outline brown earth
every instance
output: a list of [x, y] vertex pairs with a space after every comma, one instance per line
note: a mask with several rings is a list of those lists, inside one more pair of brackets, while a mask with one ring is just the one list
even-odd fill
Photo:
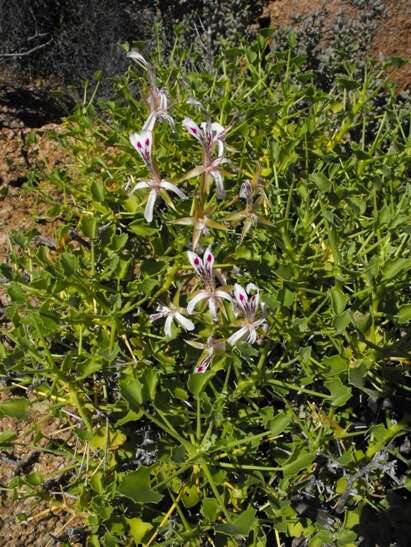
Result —
[[[368, 55], [375, 58], [401, 57], [406, 60], [411, 61], [411, 0], [385, 0], [386, 14], [378, 18], [378, 24], [372, 41], [367, 51], [362, 52], [364, 56]], [[356, 21], [361, 17], [362, 11], [346, 0], [273, 0], [265, 9], [264, 16], [269, 17], [272, 27], [277, 28], [289, 26], [298, 30], [300, 23], [294, 20], [294, 16], [307, 16], [324, 9], [327, 15], [323, 31], [323, 37], [320, 43], [319, 48], [327, 47], [332, 38], [332, 27], [338, 15], [345, 15]], [[390, 76], [398, 85], [400, 89], [411, 88], [411, 62], [401, 68], [390, 71]]]
[[[81, 518], [71, 508], [73, 501], [71, 497], [61, 494], [58, 482], [68, 471], [76, 473], [77, 469], [72, 470], [73, 462], [65, 455], [56, 454], [47, 450], [52, 442], [54, 446], [61, 446], [74, 449], [76, 442], [72, 431], [77, 424], [71, 424], [68, 415], [66, 420], [49, 415], [49, 402], [39, 402], [34, 395], [29, 395], [31, 403], [27, 419], [21, 420], [5, 417], [0, 420], [1, 432], [9, 430], [14, 432], [16, 436], [12, 444], [12, 449], [0, 449], [0, 484], [6, 487], [0, 491], [0, 546], [9, 547], [50, 547], [55, 544], [53, 537], [72, 536], [74, 542], [69, 544], [73, 546], [81, 544], [75, 542], [75, 529], [82, 526]], [[49, 482], [51, 488], [44, 490], [41, 498], [29, 496], [30, 486], [21, 485], [13, 489], [7, 488], [11, 480], [26, 479], [35, 473], [40, 474], [43, 479], [56, 479], [55, 484]], [[0, 401], [8, 398], [4, 391], [0, 396]]]

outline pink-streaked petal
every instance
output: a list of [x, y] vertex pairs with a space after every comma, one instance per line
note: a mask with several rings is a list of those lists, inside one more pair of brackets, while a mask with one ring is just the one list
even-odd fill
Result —
[[171, 337], [172, 333], [172, 328], [173, 316], [171, 313], [166, 319], [164, 329], [165, 334], [167, 337]]
[[201, 275], [203, 267], [203, 262], [201, 258], [195, 253], [191, 251], [187, 251], [187, 256], [189, 261], [191, 265], [199, 275]]
[[150, 194], [149, 195], [145, 209], [144, 216], [145, 220], [149, 223], [151, 223], [153, 219], [153, 211], [155, 203], [157, 197], [157, 193], [155, 190], [151, 190]]
[[161, 181], [160, 186], [161, 187], [176, 194], [176, 195], [182, 199], [187, 199], [187, 197], [185, 193], [180, 190], [177, 186], [169, 182], [165, 181]]
[[201, 291], [196, 295], [188, 302], [187, 309], [188, 314], [191, 315], [193, 312], [196, 305], [203, 300], [209, 298], [209, 294], [208, 292], [203, 290], [204, 291]]
[[249, 331], [248, 327], [242, 327], [237, 331], [230, 336], [227, 341], [229, 345], [233, 346], [239, 341], [246, 336]]
[[234, 289], [234, 295], [237, 303], [241, 309], [245, 312], [246, 310], [247, 305], [248, 301], [248, 297], [246, 292], [242, 286], [238, 284], [235, 284]]
[[249, 300], [249, 305], [250, 311], [254, 314], [256, 313], [259, 305], [259, 292], [257, 292], [257, 293], [251, 296]]
[[129, 138], [132, 145], [136, 150], [139, 154], [145, 163], [148, 164], [151, 162], [152, 137], [152, 131], [144, 130], [140, 133], [132, 133]]
[[212, 356], [208, 355], [203, 359], [199, 362], [199, 363], [194, 369], [194, 373], [198, 374], [202, 374], [205, 373], [212, 361]]
[[231, 296], [227, 292], [220, 289], [217, 289], [215, 292], [216, 297], [227, 300], [231, 302], [232, 300]]
[[191, 331], [195, 329], [195, 326], [192, 321], [185, 317], [179, 312], [175, 312], [175, 319], [178, 321], [185, 331]]
[[186, 117], [183, 121], [182, 124], [187, 131], [195, 138], [200, 142], [202, 143], [203, 141], [203, 134], [199, 126], [190, 118]]
[[204, 267], [209, 274], [211, 274], [214, 263], [214, 256], [211, 251], [211, 247], [208, 247], [205, 251], [203, 257], [203, 263]]

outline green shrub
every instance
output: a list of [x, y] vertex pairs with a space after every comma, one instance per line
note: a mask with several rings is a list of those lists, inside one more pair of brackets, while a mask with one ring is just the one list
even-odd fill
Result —
[[[100, 103], [99, 115], [92, 104], [80, 107], [67, 123], [63, 141], [73, 156], [73, 163], [50, 177], [61, 193], [49, 213], [66, 219], [53, 249], [34, 244], [35, 233], [14, 233], [9, 264], [1, 266], [11, 304], [6, 309], [7, 324], [1, 349], [4, 375], [11, 393], [49, 400], [51, 412], [71, 420], [78, 446], [53, 446], [54, 452], [64, 454], [73, 473], [64, 486], [87, 528], [91, 545], [233, 545], [278, 545], [298, 537], [310, 545], [354, 545], [371, 533], [368, 522], [378, 515], [390, 522], [389, 492], [410, 503], [404, 465], [408, 427], [405, 404], [409, 404], [409, 269], [410, 140], [407, 111], [396, 104], [395, 92], [381, 82], [377, 67], [370, 66], [361, 82], [352, 67], [339, 76], [328, 94], [317, 88], [310, 74], [300, 70], [304, 59], [290, 51], [267, 54], [267, 39], [262, 35], [253, 46], [226, 50], [213, 73], [185, 72], [185, 53], [174, 50], [168, 66], [153, 61], [157, 73], [135, 52], [136, 63], [118, 83], [118, 99]], [[16, 479], [12, 487], [22, 495], [46, 496], [43, 477], [34, 485]], [[148, 98], [149, 107], [134, 97], [136, 87]], [[384, 93], [384, 113], [375, 110], [375, 101]], [[390, 542], [402, 531], [385, 527]], [[18, 399], [8, 414], [27, 403]], [[156, 200], [151, 220], [150, 194]]]

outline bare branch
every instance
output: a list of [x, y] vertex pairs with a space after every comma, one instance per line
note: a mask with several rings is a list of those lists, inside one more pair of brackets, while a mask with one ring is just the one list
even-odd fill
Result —
[[0, 53], [0, 57], [21, 57], [29, 55], [36, 51], [45, 47], [51, 43], [53, 39], [51, 39], [46, 42], [37, 46], [34, 47], [29, 50], [23, 52], [11, 53]]

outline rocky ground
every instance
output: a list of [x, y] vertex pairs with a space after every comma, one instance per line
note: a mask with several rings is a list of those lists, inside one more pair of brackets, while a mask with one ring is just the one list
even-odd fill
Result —
[[[318, 43], [315, 47], [317, 55], [321, 55], [328, 48], [350, 46], [352, 41], [353, 46], [349, 52], [358, 59], [367, 56], [379, 59], [394, 57], [400, 57], [406, 60], [411, 60], [411, 2], [407, 0], [274, 0], [269, 3], [264, 12], [263, 16], [269, 19], [271, 27], [278, 28], [287, 27], [291, 28], [309, 40], [313, 41], [313, 34], [318, 34]], [[411, 62], [404, 66], [390, 71], [390, 76], [397, 84], [399, 88], [403, 90], [411, 87]]]

